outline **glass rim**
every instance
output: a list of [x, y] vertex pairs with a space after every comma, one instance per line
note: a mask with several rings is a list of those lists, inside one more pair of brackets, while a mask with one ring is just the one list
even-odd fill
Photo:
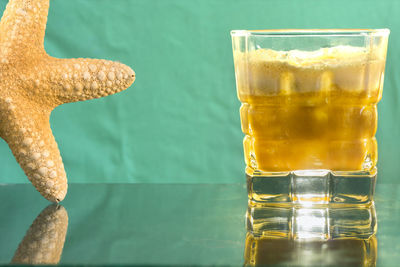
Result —
[[369, 36], [367, 35], [376, 36], [388, 36], [390, 33], [390, 29], [386, 28], [380, 29], [275, 29], [253, 30], [233, 30], [230, 32], [232, 37], [258, 36], [273, 37], [303, 37], [334, 36]]

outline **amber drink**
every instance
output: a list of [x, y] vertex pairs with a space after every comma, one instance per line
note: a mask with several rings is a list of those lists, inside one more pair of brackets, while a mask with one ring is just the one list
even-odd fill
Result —
[[245, 134], [243, 143], [250, 199], [257, 202], [367, 203], [372, 200], [376, 178], [377, 146], [375, 135], [377, 128], [377, 105], [382, 95], [387, 45], [389, 30], [276, 30], [254, 31], [232, 31], [232, 36], [237, 90], [239, 99], [242, 103], [240, 110], [242, 130]]

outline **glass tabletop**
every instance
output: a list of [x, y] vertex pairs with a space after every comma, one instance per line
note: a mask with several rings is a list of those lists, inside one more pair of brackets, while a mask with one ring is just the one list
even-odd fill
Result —
[[5, 265], [18, 262], [57, 263], [64, 265], [218, 265], [249, 266], [261, 263], [273, 266], [380, 266], [395, 266], [400, 260], [400, 246], [398, 241], [400, 216], [400, 185], [378, 184], [374, 206], [359, 208], [314, 208], [249, 206], [247, 201], [246, 186], [242, 184], [71, 184], [67, 198], [59, 205], [51, 205], [38, 194], [30, 184], [0, 185], [0, 211], [2, 215], [0, 222], [0, 264]]

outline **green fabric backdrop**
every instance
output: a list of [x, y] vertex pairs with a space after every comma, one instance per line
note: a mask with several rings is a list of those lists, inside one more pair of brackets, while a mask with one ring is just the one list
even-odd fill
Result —
[[[400, 84], [400, 77], [396, 72], [395, 62], [399, 59], [400, 0], [339, 0], [333, 1], [309, 0], [139, 0], [51, 0], [45, 46], [50, 55], [63, 58], [80, 57], [102, 58], [121, 61], [129, 65], [136, 71], [137, 79], [132, 87], [122, 93], [102, 99], [64, 105], [54, 111], [51, 118], [52, 128], [62, 154], [70, 182], [192, 182], [217, 183], [244, 182], [244, 166], [239, 115], [239, 102], [236, 97], [230, 33], [232, 29], [287, 28], [379, 28], [386, 27], [391, 29], [383, 99], [379, 106], [379, 128], [378, 133], [380, 182], [398, 182], [397, 174], [400, 169], [398, 162], [400, 154], [399, 94], [396, 87]], [[27, 180], [5, 142], [0, 140], [0, 183], [23, 183]], [[7, 1], [0, 0], [0, 9], [4, 10]]]

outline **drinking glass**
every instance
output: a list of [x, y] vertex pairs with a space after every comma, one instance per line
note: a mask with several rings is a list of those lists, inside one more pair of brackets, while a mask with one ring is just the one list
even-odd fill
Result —
[[382, 93], [389, 29], [325, 29], [323, 30], [236, 30], [231, 32], [238, 98], [242, 104], [240, 110], [241, 124], [245, 137], [243, 142], [249, 198], [256, 202], [281, 203], [368, 203], [372, 201], [376, 179], [377, 143], [375, 136], [377, 128], [377, 104], [382, 97]]
[[314, 205], [310, 207], [305, 207], [294, 205], [289, 206], [271, 205], [253, 205], [249, 204], [247, 212], [247, 231], [245, 243], [244, 266], [355, 266], [362, 266], [369, 267], [376, 266], [378, 252], [377, 241], [377, 218], [373, 202], [371, 205], [350, 205], [335, 207], [328, 207], [320, 205]]

